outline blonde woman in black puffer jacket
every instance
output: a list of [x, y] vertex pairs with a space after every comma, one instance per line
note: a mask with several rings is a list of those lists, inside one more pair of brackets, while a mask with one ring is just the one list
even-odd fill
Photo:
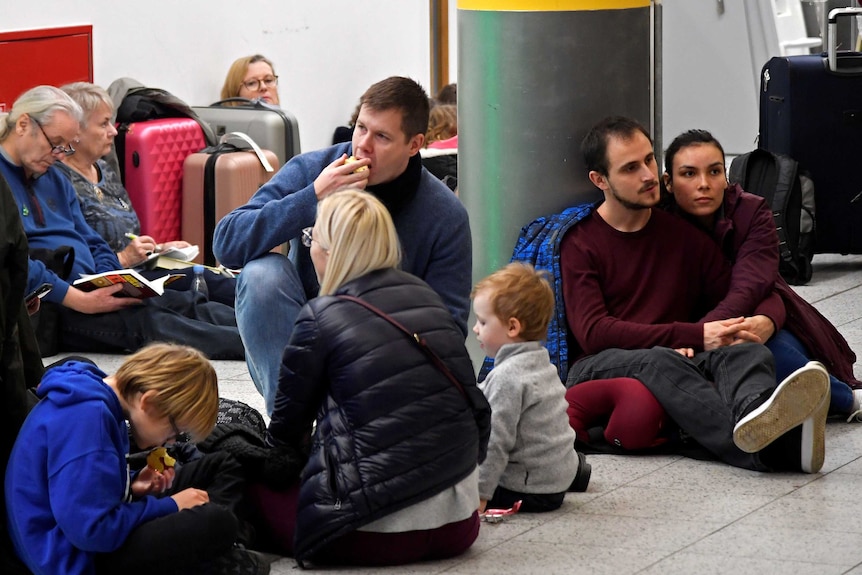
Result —
[[[302, 309], [283, 357], [278, 393], [267, 439], [273, 445], [300, 445], [312, 430], [310, 456], [297, 486], [284, 493], [258, 492], [259, 501], [284, 551], [301, 560], [355, 564], [397, 564], [455, 556], [469, 548], [479, 532], [477, 465], [484, 457], [490, 430], [490, 408], [477, 386], [463, 335], [440, 298], [424, 281], [397, 269], [401, 257], [396, 231], [386, 208], [370, 194], [355, 189], [329, 195], [319, 205], [317, 223], [303, 234], [321, 284], [320, 295]], [[424, 338], [458, 381], [463, 392], [426, 356], [413, 340], [378, 314], [341, 295], [360, 298]]]

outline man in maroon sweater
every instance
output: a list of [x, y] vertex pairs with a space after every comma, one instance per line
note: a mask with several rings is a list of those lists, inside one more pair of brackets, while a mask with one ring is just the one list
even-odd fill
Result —
[[591, 181], [604, 193], [604, 199], [596, 210], [571, 229], [561, 242], [561, 266], [567, 319], [576, 343], [571, 354], [576, 360], [569, 372], [567, 387], [589, 380], [628, 377], [641, 380], [673, 420], [690, 436], [721, 460], [736, 466], [762, 471], [797, 470], [814, 473], [822, 467], [825, 449], [825, 422], [829, 401], [828, 373], [820, 364], [810, 363], [776, 386], [772, 355], [755, 334], [746, 332], [744, 318], [727, 318], [711, 321], [729, 286], [730, 266], [712, 239], [686, 222], [655, 208], [660, 196], [657, 163], [648, 131], [631, 119], [616, 117], [603, 120], [583, 139], [582, 148]]

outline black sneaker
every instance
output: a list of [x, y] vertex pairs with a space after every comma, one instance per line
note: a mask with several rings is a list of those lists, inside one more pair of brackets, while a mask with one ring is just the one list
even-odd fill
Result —
[[586, 492], [591, 476], [591, 465], [586, 460], [584, 453], [577, 452], [578, 459], [579, 463], [577, 472], [574, 480], [567, 491], [572, 492]]
[[270, 562], [265, 554], [236, 545], [232, 549], [191, 569], [183, 570], [186, 575], [268, 575], [270, 571]]

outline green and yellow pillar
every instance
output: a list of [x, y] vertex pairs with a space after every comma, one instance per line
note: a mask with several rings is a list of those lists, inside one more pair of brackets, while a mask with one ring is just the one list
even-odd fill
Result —
[[458, 0], [459, 193], [470, 214], [474, 245], [474, 279], [479, 279], [508, 262], [520, 228], [534, 218], [601, 197], [588, 180], [579, 149], [581, 139], [595, 122], [608, 115], [628, 115], [652, 129], [653, 91], [652, 39], [653, 25], [650, 0]]

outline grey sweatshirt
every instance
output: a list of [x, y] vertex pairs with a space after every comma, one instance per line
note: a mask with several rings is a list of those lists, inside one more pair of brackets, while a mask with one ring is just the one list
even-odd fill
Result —
[[577, 473], [578, 461], [574, 448], [575, 434], [568, 421], [565, 389], [558, 376], [556, 368], [551, 364], [547, 350], [537, 341], [503, 345], [497, 353], [494, 368], [480, 385], [492, 408], [492, 426], [487, 457], [479, 469], [479, 493], [483, 500], [491, 499], [498, 485], [513, 491], [535, 494], [552, 494], [566, 491]]

